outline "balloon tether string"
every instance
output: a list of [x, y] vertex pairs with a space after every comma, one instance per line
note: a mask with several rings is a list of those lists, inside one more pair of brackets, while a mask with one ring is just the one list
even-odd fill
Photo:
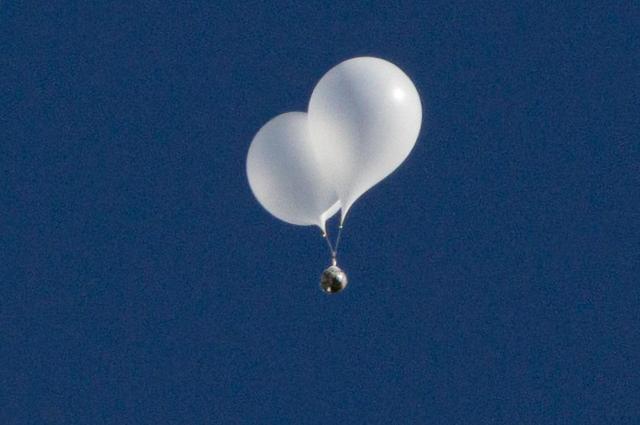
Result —
[[337, 257], [339, 245], [340, 243], [343, 226], [341, 223], [339, 226], [338, 234], [336, 240], [334, 252], [334, 257]]
[[327, 231], [325, 230], [323, 234], [323, 237], [327, 243], [331, 255], [332, 261], [332, 265], [337, 265], [337, 256], [343, 228], [343, 224], [340, 224], [336, 240], [335, 249], [331, 242]]
[[331, 258], [335, 258], [335, 252], [333, 247], [329, 238], [328, 232], [326, 230], [322, 235], [326, 242], [330, 252], [330, 255], [333, 257]]

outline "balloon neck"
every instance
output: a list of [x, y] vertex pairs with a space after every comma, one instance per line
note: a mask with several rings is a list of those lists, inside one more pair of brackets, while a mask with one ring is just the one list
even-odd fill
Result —
[[337, 266], [337, 259], [335, 255], [332, 255], [332, 266]]

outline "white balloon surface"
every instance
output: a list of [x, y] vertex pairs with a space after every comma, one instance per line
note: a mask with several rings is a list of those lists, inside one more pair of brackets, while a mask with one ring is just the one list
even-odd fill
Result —
[[318, 225], [324, 232], [325, 221], [341, 209], [342, 222], [355, 201], [364, 193], [395, 170], [407, 157], [415, 144], [421, 127], [422, 109], [418, 92], [409, 77], [394, 64], [378, 58], [360, 57], [342, 62], [327, 72], [314, 88], [309, 104], [308, 113], [292, 112], [279, 115], [263, 126], [253, 139], [247, 158], [247, 174], [252, 191], [260, 203], [274, 216], [289, 223], [301, 225]]
[[319, 160], [330, 172], [334, 186], [342, 205], [342, 221], [353, 204], [361, 195], [396, 169], [407, 157], [415, 144], [421, 127], [422, 113], [421, 103], [417, 90], [405, 73], [392, 63], [372, 57], [359, 57], [340, 63], [324, 75], [313, 91], [309, 105], [309, 127], [314, 148]]
[[255, 196], [265, 209], [278, 218], [289, 223], [299, 225], [317, 225], [324, 231], [325, 221], [339, 210], [340, 204], [326, 172], [317, 160], [312, 149], [309, 135], [307, 114], [303, 112], [288, 112], [280, 115], [267, 122], [254, 137], [247, 156], [247, 174], [250, 186]]

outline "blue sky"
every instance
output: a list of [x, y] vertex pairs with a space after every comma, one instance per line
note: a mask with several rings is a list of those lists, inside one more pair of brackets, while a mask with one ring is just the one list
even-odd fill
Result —
[[[5, 1], [0, 7], [1, 120], [0, 301], [0, 422], [8, 424], [264, 424], [268, 423], [635, 424], [640, 420], [638, 164], [637, 6], [594, 2], [549, 2], [488, 4], [402, 2], [395, 5], [333, 2], [194, 2], [43, 2], [39, 4]], [[341, 263], [351, 279], [346, 292], [328, 297], [318, 289], [319, 275], [330, 261], [317, 229], [286, 225], [269, 216], [252, 197], [244, 171], [246, 152], [254, 134], [271, 116], [304, 108], [315, 83], [329, 68], [350, 56], [375, 55], [396, 63], [413, 79], [423, 99], [425, 118], [418, 144], [403, 166], [361, 198], [351, 211], [341, 246]]]

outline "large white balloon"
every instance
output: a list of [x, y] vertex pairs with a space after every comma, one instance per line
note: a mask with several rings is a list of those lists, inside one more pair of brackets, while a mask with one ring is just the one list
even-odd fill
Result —
[[354, 202], [365, 192], [396, 169], [405, 159], [413, 148], [420, 131], [422, 116], [421, 102], [415, 86], [406, 74], [392, 63], [374, 57], [359, 57], [342, 62], [330, 70], [323, 76], [314, 89], [310, 100], [308, 113], [309, 127], [314, 148], [323, 167], [329, 171], [341, 204], [343, 221]]
[[307, 114], [302, 112], [290, 112], [279, 115], [268, 122], [261, 128], [252, 141], [247, 158], [247, 174], [250, 186], [256, 198], [266, 210], [276, 217], [288, 223], [299, 225], [317, 225], [325, 232], [325, 221], [339, 210], [340, 206], [334, 189], [328, 178], [327, 170], [321, 167], [312, 148], [309, 133]]

